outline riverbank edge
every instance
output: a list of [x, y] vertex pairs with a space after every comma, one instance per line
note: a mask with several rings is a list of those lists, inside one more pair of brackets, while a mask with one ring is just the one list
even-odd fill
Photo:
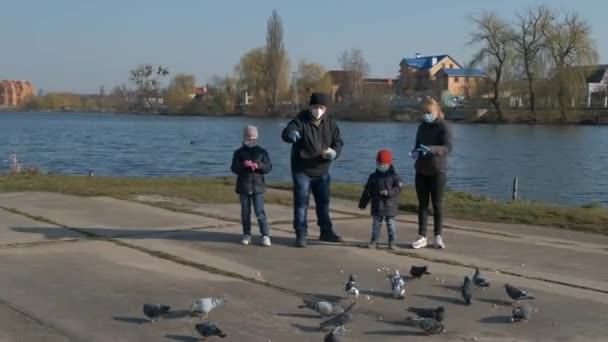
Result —
[[[51, 192], [85, 196], [105, 196], [123, 199], [131, 199], [139, 195], [159, 195], [190, 200], [201, 203], [220, 203], [237, 202], [237, 197], [234, 191], [234, 177], [197, 177], [143, 178], [83, 176], [63, 175], [13, 175], [1, 174], [0, 179], [0, 192]], [[475, 221], [520, 224], [555, 227], [570, 230], [608, 235], [608, 208], [598, 204], [593, 204], [582, 206], [568, 206], [530, 201], [500, 202], [488, 197], [475, 195], [471, 193], [452, 191], [447, 191], [444, 199], [446, 216], [450, 218]], [[292, 203], [290, 182], [268, 182], [268, 187], [284, 191], [274, 191], [266, 194], [266, 203], [288, 205]], [[363, 185], [332, 182], [332, 197], [354, 201], [358, 201]], [[399, 209], [404, 213], [413, 213], [417, 212], [417, 203], [415, 191], [412, 187], [403, 187]]]
[[[461, 124], [490, 125], [559, 126], [608, 126], [608, 117], [604, 118], [603, 116], [584, 117], [581, 115], [579, 119], [571, 120], [564, 122], [557, 119], [547, 120], [531, 120], [521, 118], [521, 113], [513, 114], [508, 112], [504, 115], [507, 119], [500, 121], [490, 118], [495, 115], [490, 113], [490, 117], [485, 117], [473, 118], [471, 117], [463, 118], [457, 115], [451, 116], [448, 109], [446, 119], [451, 122]], [[154, 113], [135, 111], [126, 112], [108, 111], [80, 111], [76, 112], [68, 111], [53, 111], [49, 110], [41, 111], [28, 111], [17, 108], [10, 110], [5, 108], [0, 110], [0, 114], [4, 112], [41, 113], [72, 113], [95, 114], [129, 115], [148, 116], [177, 117], [204, 117], [219, 118], [223, 117], [230, 118], [267, 119], [291, 119], [296, 113], [281, 114], [283, 113], [243, 113], [239, 112], [229, 113], [216, 113], [194, 114], [172, 113]], [[340, 113], [330, 113], [337, 119], [341, 121], [351, 122], [355, 122], [416, 123], [420, 122], [418, 115], [395, 113], [388, 117], [382, 117], [372, 118], [359, 115], [352, 115]]]

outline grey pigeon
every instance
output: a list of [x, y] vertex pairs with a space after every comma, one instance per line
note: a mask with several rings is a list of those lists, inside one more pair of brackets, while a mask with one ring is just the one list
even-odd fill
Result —
[[352, 302], [348, 308], [344, 312], [339, 314], [320, 323], [321, 330], [330, 327], [343, 327], [354, 319], [354, 314], [353, 309], [357, 306], [357, 302]]
[[465, 276], [464, 281], [461, 287], [461, 292], [465, 305], [471, 305], [472, 301], [473, 282], [472, 282], [470, 277], [469, 276]]
[[473, 281], [475, 285], [482, 288], [486, 288], [490, 286], [490, 285], [489, 281], [480, 275], [480, 272], [478, 268], [476, 268], [473, 277]]
[[343, 312], [344, 310], [339, 305], [335, 305], [329, 302], [325, 301], [320, 301], [309, 299], [303, 298], [303, 305], [299, 305], [298, 308], [306, 308], [311, 309], [319, 313], [323, 317], [332, 316]]
[[524, 301], [522, 302], [514, 302], [512, 312], [511, 322], [527, 322], [531, 317], [535, 310], [532, 305], [529, 301]]
[[208, 322], [204, 322], [206, 323], [195, 324], [195, 328], [199, 334], [205, 338], [210, 337], [217, 336], [221, 338], [225, 338], [227, 335], [221, 331], [219, 327], [218, 328], [215, 324]]
[[201, 315], [205, 318], [207, 318], [208, 314], [214, 309], [226, 303], [225, 297], [209, 297], [205, 298], [202, 298], [195, 301], [194, 302], [191, 307], [191, 312], [194, 314]]
[[428, 335], [437, 335], [442, 333], [446, 331], [445, 326], [440, 322], [432, 318], [412, 317], [407, 317], [406, 322], [410, 325], [418, 327], [424, 331]]
[[424, 275], [426, 274], [430, 274], [432, 273], [428, 272], [428, 266], [412, 266], [410, 269], [410, 275], [414, 278], [420, 278]]
[[415, 314], [419, 317], [424, 318], [430, 318], [434, 319], [439, 322], [443, 321], [445, 317], [445, 308], [442, 306], [440, 306], [436, 308], [424, 308], [408, 307], [407, 311]]
[[509, 284], [505, 284], [505, 288], [508, 295], [511, 299], [518, 301], [518, 300], [535, 299], [534, 297], [529, 295], [526, 290], [520, 289]]
[[398, 270], [395, 270], [394, 274], [387, 277], [391, 285], [391, 287], [392, 293], [394, 298], [401, 298], [401, 299], [405, 298], [405, 282], [403, 278], [400, 274]]
[[324, 338], [324, 342], [340, 342], [342, 339], [337, 336], [341, 336], [344, 331], [345, 330], [343, 326], [340, 327], [336, 327], [331, 330]]
[[150, 320], [150, 322], [160, 321], [163, 315], [167, 314], [170, 310], [170, 306], [161, 304], [150, 304], [148, 303], [143, 305], [143, 312]]
[[356, 275], [353, 274], [349, 275], [349, 279], [346, 284], [345, 287], [346, 294], [353, 295], [354, 295], [356, 299], [359, 295], [359, 291], [357, 287], [358, 286], [357, 282], [357, 278]]

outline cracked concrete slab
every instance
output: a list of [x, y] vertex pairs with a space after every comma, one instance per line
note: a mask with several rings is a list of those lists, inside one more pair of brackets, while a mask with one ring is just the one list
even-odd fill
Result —
[[7, 342], [35, 341], [62, 342], [68, 342], [68, 339], [50, 330], [42, 324], [30, 318], [11, 307], [5, 303], [0, 302], [0, 322], [2, 327], [0, 330], [0, 341]]

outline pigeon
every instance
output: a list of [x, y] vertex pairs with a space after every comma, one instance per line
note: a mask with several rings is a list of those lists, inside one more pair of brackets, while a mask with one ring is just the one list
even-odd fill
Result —
[[419, 317], [424, 318], [430, 318], [434, 319], [439, 322], [443, 321], [445, 317], [445, 309], [443, 306], [439, 306], [436, 308], [424, 308], [408, 307], [407, 311], [415, 314]]
[[337, 336], [341, 336], [344, 331], [345, 330], [343, 326], [339, 327], [336, 327], [331, 330], [324, 338], [324, 342], [339, 342], [342, 340]]
[[406, 322], [410, 325], [418, 327], [424, 331], [428, 335], [435, 335], [440, 334], [446, 331], [445, 326], [440, 322], [432, 318], [412, 317], [407, 317]]
[[160, 321], [163, 315], [167, 314], [170, 310], [170, 306], [161, 304], [144, 304], [143, 307], [143, 312], [150, 320], [150, 322]]
[[507, 293], [510, 298], [517, 301], [522, 300], [531, 299], [535, 299], [534, 297], [529, 295], [525, 290], [517, 288], [509, 284], [505, 284], [505, 288]]
[[527, 322], [535, 311], [531, 303], [527, 301], [521, 302], [517, 301], [513, 303], [512, 315], [511, 318], [511, 322]]
[[486, 288], [490, 286], [490, 285], [489, 281], [480, 275], [480, 272], [478, 268], [476, 268], [473, 277], [473, 281], [475, 285], [481, 288]]
[[387, 277], [388, 279], [391, 284], [391, 288], [393, 295], [394, 298], [398, 298], [402, 299], [405, 298], [405, 282], [403, 278], [400, 274], [398, 270], [395, 270], [394, 274]]
[[430, 274], [432, 273], [428, 272], [428, 267], [426, 266], [412, 266], [410, 270], [410, 275], [414, 278], [420, 278], [425, 274]]
[[359, 295], [359, 291], [357, 288], [357, 279], [356, 275], [352, 274], [351, 274], [347, 283], [346, 282], [345, 291], [350, 295], [354, 295], [356, 299]]
[[344, 312], [339, 314], [320, 323], [320, 328], [322, 330], [328, 327], [333, 327], [335, 328], [340, 327], [344, 328], [345, 325], [351, 322], [354, 318], [354, 314], [353, 309], [357, 306], [357, 302], [352, 302], [348, 308]]
[[215, 336], [217, 336], [221, 338], [225, 338], [227, 335], [220, 330], [215, 324], [208, 322], [204, 323], [197, 324], [196, 323], [195, 328], [199, 334], [205, 338]]
[[332, 316], [343, 312], [343, 308], [338, 305], [335, 305], [329, 302], [325, 301], [320, 301], [309, 299], [303, 298], [303, 305], [299, 305], [298, 308], [306, 308], [311, 309], [319, 313], [323, 317]]
[[471, 305], [472, 301], [472, 296], [473, 284], [470, 277], [469, 276], [465, 276], [464, 281], [461, 287], [461, 292], [465, 305]]
[[207, 318], [208, 314], [214, 309], [219, 306], [227, 302], [223, 297], [208, 297], [206, 298], [202, 298], [195, 301], [194, 302], [191, 307], [191, 312], [194, 314], [201, 315], [205, 318]]

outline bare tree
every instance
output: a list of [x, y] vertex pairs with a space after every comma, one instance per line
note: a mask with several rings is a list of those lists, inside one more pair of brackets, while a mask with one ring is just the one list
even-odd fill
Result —
[[347, 80], [348, 84], [346, 85], [352, 93], [354, 98], [361, 98], [363, 91], [363, 80], [367, 75], [369, 71], [369, 64], [365, 61], [362, 50], [357, 48], [353, 48], [345, 51], [337, 58], [342, 68], [347, 74]]
[[266, 41], [266, 72], [268, 73], [269, 85], [269, 108], [274, 111], [276, 109], [277, 99], [279, 92], [279, 85], [282, 72], [283, 64], [285, 57], [285, 51], [283, 39], [283, 22], [276, 10], [273, 10], [271, 17], [268, 19]]
[[537, 76], [535, 73], [536, 67], [540, 61], [539, 56], [543, 52], [545, 35], [543, 34], [555, 16], [548, 7], [542, 6], [531, 8], [516, 14], [516, 19], [514, 23], [515, 28], [512, 34], [513, 48], [521, 62], [523, 66], [528, 88], [530, 112], [533, 117], [535, 116], [536, 104], [535, 83]]
[[470, 45], [479, 45], [479, 50], [472, 59], [471, 64], [474, 65], [485, 64], [491, 72], [490, 73], [493, 92], [493, 98], [492, 102], [498, 114], [498, 121], [503, 121], [504, 117], [500, 103], [501, 87], [501, 82], [504, 74], [505, 66], [510, 57], [510, 53], [512, 42], [512, 35], [508, 24], [493, 12], [485, 12], [471, 18], [476, 27], [475, 31], [471, 33]]
[[160, 103], [159, 99], [161, 95], [161, 79], [169, 74], [168, 68], [161, 66], [155, 67], [149, 64], [141, 65], [137, 68], [130, 71], [130, 76], [129, 80], [133, 82], [137, 87], [137, 91], [139, 100], [144, 109], [153, 112], [158, 112], [158, 110]]
[[575, 12], [569, 12], [563, 14], [562, 20], [556, 20], [546, 27], [543, 33], [545, 40], [545, 46], [553, 64], [553, 70], [558, 103], [562, 122], [567, 122], [566, 108], [568, 107], [568, 97], [582, 87], [585, 81], [584, 78], [586, 74], [585, 68], [572, 68], [576, 66], [582, 66], [597, 63], [598, 55], [591, 39], [591, 26]]

